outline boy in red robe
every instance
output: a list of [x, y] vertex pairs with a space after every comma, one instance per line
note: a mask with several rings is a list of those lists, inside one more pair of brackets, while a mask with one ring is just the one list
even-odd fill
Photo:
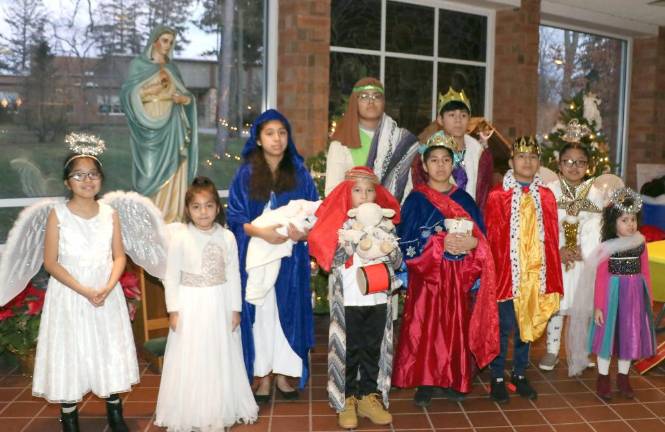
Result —
[[509, 399], [504, 380], [504, 372], [509, 336], [514, 333], [513, 367], [511, 380], [520, 396], [530, 399], [537, 399], [537, 393], [530, 385], [525, 376], [525, 370], [528, 364], [530, 343], [542, 335], [549, 319], [559, 308], [559, 301], [563, 291], [558, 240], [559, 236], [556, 200], [552, 192], [544, 186], [538, 172], [540, 165], [540, 149], [535, 137], [523, 136], [514, 141], [510, 163], [512, 168], [506, 173], [502, 185], [496, 187], [490, 192], [486, 206], [487, 236], [495, 262], [499, 311], [500, 353], [491, 364], [491, 398], [500, 403], [507, 403]]

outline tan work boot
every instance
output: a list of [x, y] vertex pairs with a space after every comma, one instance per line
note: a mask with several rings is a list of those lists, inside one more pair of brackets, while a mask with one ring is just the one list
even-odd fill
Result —
[[346, 397], [344, 409], [338, 413], [338, 423], [341, 428], [346, 429], [353, 429], [357, 428], [358, 420], [356, 410], [357, 404], [357, 400], [354, 396]]
[[392, 423], [392, 416], [384, 407], [378, 394], [374, 393], [362, 397], [358, 404], [358, 415], [369, 419], [373, 423], [377, 425], [386, 425]]

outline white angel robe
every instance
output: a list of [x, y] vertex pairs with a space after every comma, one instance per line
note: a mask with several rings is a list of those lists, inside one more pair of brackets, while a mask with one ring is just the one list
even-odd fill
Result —
[[171, 230], [165, 285], [167, 308], [169, 312], [178, 312], [177, 330], [170, 329], [165, 354], [161, 383], [156, 407], [155, 424], [175, 432], [195, 430], [208, 431], [221, 431], [237, 422], [252, 423], [257, 419], [258, 409], [245, 372], [239, 326], [232, 330], [232, 311], [241, 312], [241, 286], [236, 242], [232, 233], [216, 224], [210, 231], [202, 231], [191, 224]]

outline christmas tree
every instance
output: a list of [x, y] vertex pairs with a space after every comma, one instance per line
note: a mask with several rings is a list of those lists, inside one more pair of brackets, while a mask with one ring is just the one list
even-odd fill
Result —
[[589, 150], [591, 160], [586, 174], [594, 177], [611, 171], [612, 166], [609, 155], [609, 147], [602, 132], [602, 121], [598, 107], [600, 101], [594, 93], [579, 91], [572, 99], [564, 101], [565, 105], [561, 112], [559, 121], [550, 134], [544, 136], [543, 156], [542, 161], [543, 165], [557, 172], [559, 154], [564, 145], [571, 142], [579, 142]]

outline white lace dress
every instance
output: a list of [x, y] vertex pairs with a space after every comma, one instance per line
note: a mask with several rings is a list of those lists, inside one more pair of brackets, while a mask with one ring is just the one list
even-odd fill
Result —
[[[42, 397], [53, 403], [72, 403], [80, 401], [84, 395], [91, 391], [103, 399], [115, 393], [127, 392], [140, 380], [134, 341], [126, 301], [119, 282], [108, 296], [101, 307], [95, 307], [83, 296], [51, 277], [49, 281], [40, 323], [32, 392], [34, 396]], [[92, 287], [103, 287], [108, 280], [112, 266], [113, 208], [100, 202], [98, 215], [90, 219], [84, 219], [73, 214], [63, 202], [54, 206], [59, 223], [59, 241], [58, 262], [81, 284]]]
[[165, 286], [168, 312], [178, 312], [177, 331], [169, 331], [154, 424], [167, 428], [169, 432], [219, 431], [238, 422], [250, 423], [256, 420], [258, 411], [244, 365], [239, 325], [234, 332], [231, 327], [232, 312], [241, 310], [241, 290], [237, 248], [234, 235], [217, 224], [211, 231], [204, 232], [191, 225], [177, 224], [171, 231]]

